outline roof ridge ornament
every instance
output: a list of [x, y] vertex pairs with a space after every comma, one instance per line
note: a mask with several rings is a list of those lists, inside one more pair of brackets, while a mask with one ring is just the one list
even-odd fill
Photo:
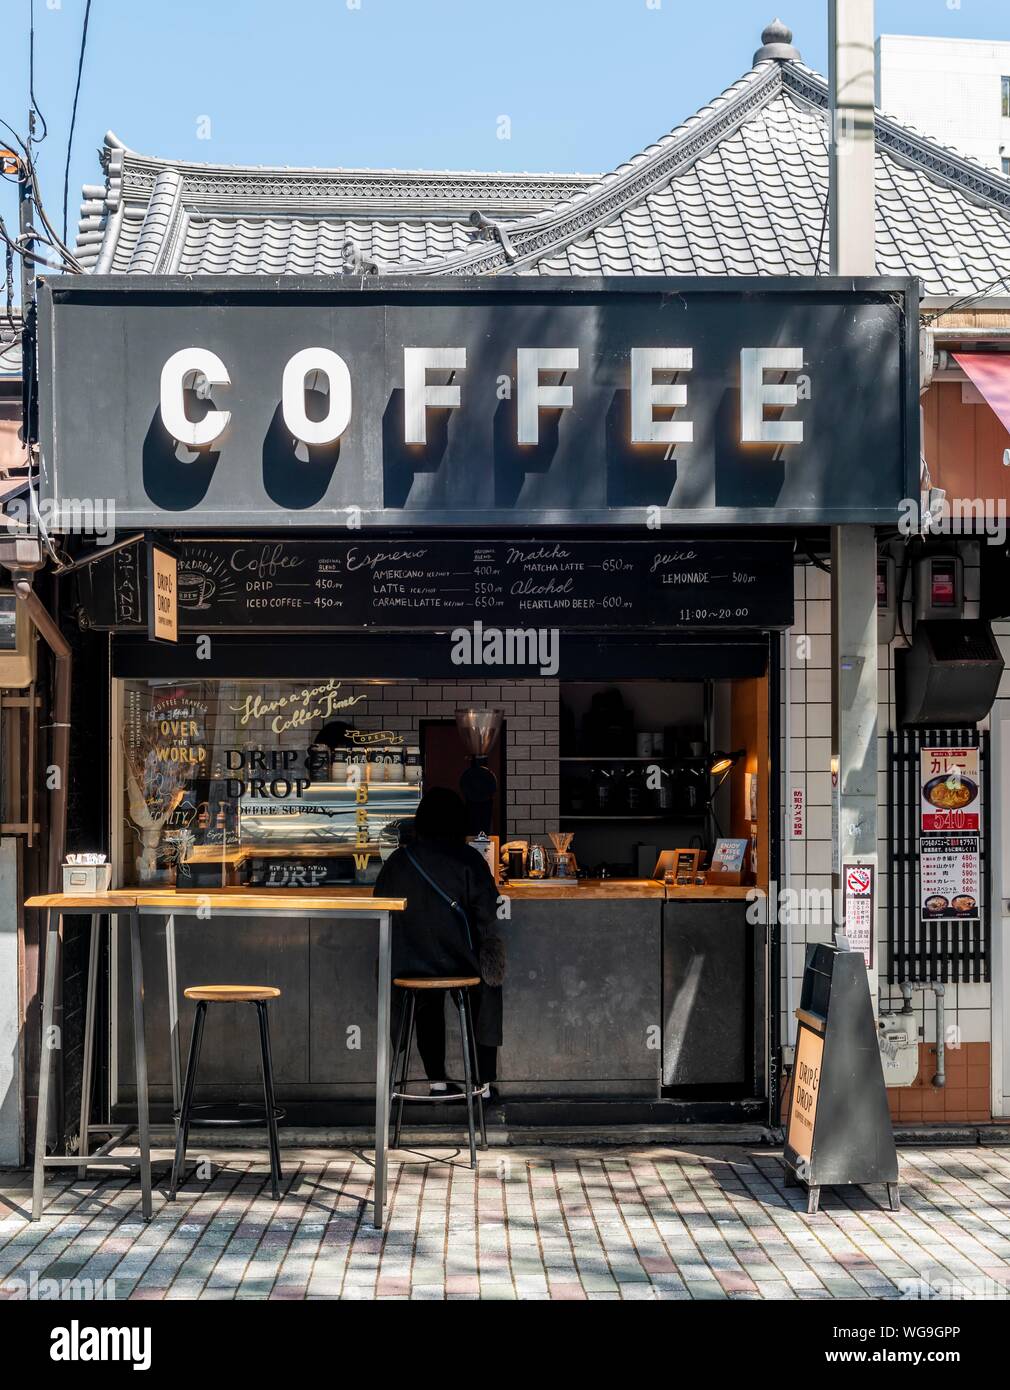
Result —
[[755, 54], [753, 61], [755, 66], [762, 61], [773, 60], [781, 62], [801, 61], [800, 51], [793, 46], [793, 32], [777, 17], [761, 32], [762, 46]]
[[346, 239], [342, 246], [342, 274], [347, 275], [357, 275], [361, 276], [376, 275], [380, 273], [379, 263], [366, 257], [352, 239]]
[[470, 215], [469, 222], [475, 229], [471, 236], [471, 240], [476, 241], [496, 240], [501, 247], [507, 261], [512, 264], [517, 258], [515, 250], [507, 233], [499, 222], [488, 218], [479, 210], [473, 210]]

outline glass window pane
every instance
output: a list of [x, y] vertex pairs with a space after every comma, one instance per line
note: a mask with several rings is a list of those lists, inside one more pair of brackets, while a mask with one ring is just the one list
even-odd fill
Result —
[[381, 727], [379, 717], [368, 714], [368, 685], [346, 686], [337, 681], [128, 681], [122, 682], [120, 882], [197, 888], [245, 884], [255, 887], [311, 887], [374, 882], [382, 861], [398, 843], [403, 823], [411, 818], [421, 792], [420, 756], [405, 731]]

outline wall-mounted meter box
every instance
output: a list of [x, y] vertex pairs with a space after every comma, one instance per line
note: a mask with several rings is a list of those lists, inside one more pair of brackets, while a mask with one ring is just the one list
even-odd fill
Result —
[[9, 590], [0, 590], [0, 688], [25, 688], [35, 680], [35, 636], [32, 623], [24, 604]]
[[961, 619], [964, 613], [963, 562], [959, 555], [947, 553], [937, 554], [928, 554], [915, 563], [915, 601], [914, 620]]
[[919, 1032], [916, 1014], [885, 1013], [880, 1015], [878, 1022], [878, 1039], [885, 1082], [886, 1087], [911, 1087], [917, 1079], [920, 1067], [919, 1048]]

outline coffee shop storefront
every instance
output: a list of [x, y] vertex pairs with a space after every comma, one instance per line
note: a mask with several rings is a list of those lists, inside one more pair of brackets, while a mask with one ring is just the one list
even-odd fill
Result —
[[[60, 583], [61, 621], [77, 630], [69, 850], [105, 853], [115, 887], [167, 888], [192, 901], [211, 889], [368, 894], [383, 860], [403, 837], [424, 788], [461, 785], [500, 887], [499, 914], [508, 957], [498, 1113], [506, 1123], [769, 1119], [777, 1115], [779, 939], [761, 901], [779, 873], [779, 636], [793, 625], [793, 562], [834, 525], [893, 527], [899, 500], [917, 494], [917, 319], [914, 287], [907, 281], [426, 282], [180, 281], [91, 277], [44, 288], [41, 318], [45, 482], [74, 572]], [[373, 1084], [375, 934], [364, 924], [208, 914], [144, 938], [148, 1051], [154, 1119], [169, 1119], [171, 999], [198, 978], [268, 979], [283, 990], [273, 1019], [276, 1085], [290, 1123], [326, 1126], [367, 1121]], [[105, 965], [96, 1103], [117, 1118], [135, 1105], [127, 945], [113, 931]], [[257, 1091], [257, 1063], [240, 1038], [218, 1038], [201, 1075], [224, 1096]], [[115, 499], [114, 544], [74, 531], [83, 499]], [[158, 575], [167, 563], [175, 587], [167, 640], [157, 639]], [[461, 733], [461, 712], [494, 713], [483, 745]]]

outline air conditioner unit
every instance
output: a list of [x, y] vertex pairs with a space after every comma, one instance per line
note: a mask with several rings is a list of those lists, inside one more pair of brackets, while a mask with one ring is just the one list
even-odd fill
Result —
[[898, 714], [900, 725], [937, 725], [954, 726], [975, 724], [989, 713], [996, 696], [1004, 666], [1004, 662], [990, 625], [983, 620], [942, 619], [921, 621], [916, 626], [912, 646], [895, 653]]

